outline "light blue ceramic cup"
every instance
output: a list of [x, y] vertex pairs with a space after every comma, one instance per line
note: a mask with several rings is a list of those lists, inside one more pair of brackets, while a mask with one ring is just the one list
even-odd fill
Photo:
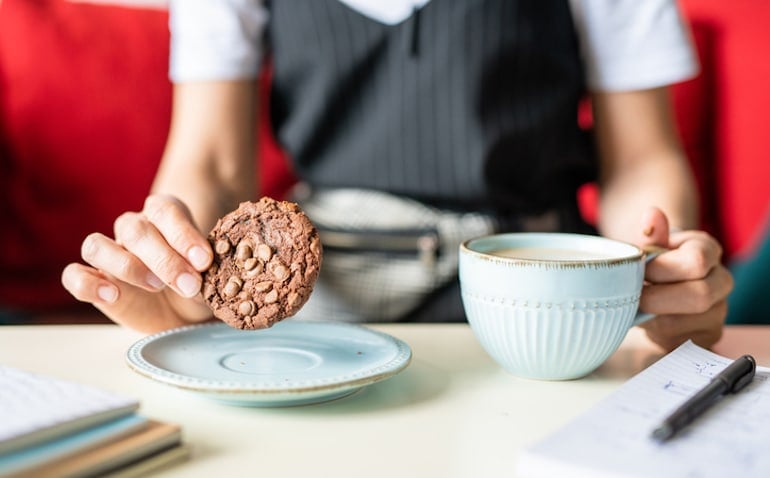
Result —
[[[485, 236], [464, 242], [459, 248], [459, 276], [464, 308], [471, 328], [485, 350], [507, 371], [521, 377], [549, 380], [564, 380], [582, 377], [594, 371], [617, 349], [631, 327], [651, 318], [650, 314], [637, 314], [646, 261], [654, 257], [635, 245], [596, 236], [561, 233], [510, 233]], [[540, 249], [536, 258], [499, 257], [492, 252], [513, 248]]]

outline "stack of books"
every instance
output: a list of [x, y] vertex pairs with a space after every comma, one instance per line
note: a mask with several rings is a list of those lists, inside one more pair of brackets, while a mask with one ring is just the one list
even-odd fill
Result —
[[153, 470], [186, 459], [189, 454], [189, 448], [182, 443], [181, 430], [178, 425], [150, 419], [140, 414], [138, 400], [104, 390], [36, 374], [0, 365], [0, 477], [83, 477], [108, 475], [118, 477], [141, 476]]

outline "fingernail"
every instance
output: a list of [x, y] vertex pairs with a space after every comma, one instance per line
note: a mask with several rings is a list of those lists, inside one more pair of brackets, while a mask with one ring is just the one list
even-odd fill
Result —
[[197, 279], [191, 274], [187, 273], [183, 273], [176, 279], [176, 284], [179, 289], [185, 297], [192, 297], [197, 294], [200, 288], [200, 285]]
[[210, 258], [208, 253], [201, 247], [195, 246], [188, 251], [188, 258], [193, 266], [194, 266], [198, 269], [202, 269], [208, 266]]
[[146, 279], [147, 284], [151, 287], [155, 289], [159, 289], [163, 288], [165, 284], [154, 274], [150, 272], [147, 276]]
[[97, 292], [98, 297], [103, 301], [109, 303], [114, 303], [117, 299], [118, 294], [117, 289], [113, 286], [108, 286], [104, 285], [98, 287]]

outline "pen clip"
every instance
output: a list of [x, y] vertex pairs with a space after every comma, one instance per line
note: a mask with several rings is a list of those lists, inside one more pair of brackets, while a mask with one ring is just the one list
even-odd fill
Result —
[[750, 355], [745, 355], [740, 358], [746, 360], [752, 364], [750, 370], [738, 379], [735, 382], [730, 390], [731, 393], [736, 393], [747, 386], [753, 379], [756, 369], [756, 362], [754, 358]]

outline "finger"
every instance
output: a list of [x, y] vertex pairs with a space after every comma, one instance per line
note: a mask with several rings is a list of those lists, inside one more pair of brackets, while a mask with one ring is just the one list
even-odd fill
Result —
[[[164, 237], [145, 215], [138, 213], [124, 213], [115, 222], [116, 242], [126, 250], [127, 254], [120, 257], [124, 264], [124, 270], [116, 269], [114, 264], [110, 263], [98, 266], [128, 283], [134, 267], [140, 264], [152, 271], [163, 283], [167, 284], [175, 291], [184, 297], [193, 297], [200, 291], [201, 283], [200, 273], [182, 256], [166, 242]], [[116, 259], [110, 255], [111, 261]]]
[[721, 257], [722, 248], [718, 241], [705, 231], [695, 230], [686, 230], [673, 232], [672, 233], [669, 240], [670, 242], [669, 246], [672, 248], [678, 248], [686, 242], [694, 240], [712, 243], [712, 247], [717, 248]]
[[141, 260], [130, 253], [111, 239], [99, 233], [93, 233], [86, 237], [81, 247], [81, 255], [85, 262], [97, 269], [104, 271], [122, 281], [135, 286], [151, 291], [156, 291], [161, 289], [165, 286], [164, 282], [149, 269]]
[[[667, 283], [690, 280], [697, 280], [705, 277], [716, 267], [720, 265], [722, 249], [718, 242], [706, 234], [693, 231], [674, 235], [670, 244], [671, 250], [660, 255], [648, 263], [645, 269], [645, 279], [654, 283]], [[676, 238], [676, 243], [672, 240]]]
[[81, 264], [74, 263], [66, 266], [62, 272], [61, 281], [64, 288], [78, 300], [84, 302], [108, 305], [113, 304], [120, 298], [120, 288], [95, 269]]
[[144, 290], [119, 281], [103, 272], [81, 264], [73, 263], [65, 267], [62, 273], [61, 282], [65, 289], [80, 301], [91, 303], [114, 322], [145, 333], [153, 333], [191, 323], [200, 322], [211, 319], [211, 312], [200, 297], [193, 300], [183, 299], [174, 293], [167, 298], [173, 302], [173, 310], [169, 309], [170, 303], [161, 299], [162, 293], [148, 295]]
[[[120, 320], [120, 314], [114, 314], [113, 311], [121, 309], [120, 303], [125, 301], [125, 295], [122, 291], [117, 279], [113, 278], [99, 270], [81, 264], [73, 263], [66, 266], [62, 273], [61, 282], [65, 289], [77, 299], [84, 302], [89, 302], [117, 323], [129, 326], [133, 325]], [[122, 285], [135, 291], [140, 289], [132, 288], [127, 284]]]
[[651, 207], [643, 213], [635, 243], [640, 246], [653, 245], [664, 247], [668, 247], [669, 233], [669, 227], [668, 220], [664, 213], [659, 208]]
[[656, 314], [691, 314], [704, 313], [717, 303], [726, 299], [733, 287], [733, 280], [731, 275], [725, 267], [720, 265], [714, 268], [704, 279], [683, 281], [674, 283], [660, 283], [646, 284], [643, 289], [640, 301], [640, 309], [646, 312]]
[[213, 253], [209, 243], [196, 227], [189, 210], [179, 199], [166, 195], [152, 195], [146, 199], [143, 212], [161, 233], [168, 244], [179, 254], [184, 257], [199, 271], [207, 270], [213, 259]]
[[[142, 319], [137, 320], [126, 312], [131, 303], [137, 300], [137, 293], [148, 294], [141, 289], [121, 282], [116, 278], [96, 269], [80, 264], [74, 263], [66, 266], [62, 273], [61, 281], [63, 286], [78, 300], [91, 303], [108, 317], [117, 323], [142, 331], [148, 332], [152, 330], [144, 322], [148, 322], [148, 318], [155, 318], [156, 314], [143, 313], [138, 316]], [[152, 307], [148, 301], [140, 300], [145, 306], [157, 311], [157, 307]]]
[[718, 341], [722, 335], [724, 322], [727, 311], [727, 301], [720, 301], [703, 314], [665, 315], [659, 316], [641, 325], [650, 339], [667, 350], [672, 350], [680, 345], [688, 339], [703, 347], [709, 348]]

